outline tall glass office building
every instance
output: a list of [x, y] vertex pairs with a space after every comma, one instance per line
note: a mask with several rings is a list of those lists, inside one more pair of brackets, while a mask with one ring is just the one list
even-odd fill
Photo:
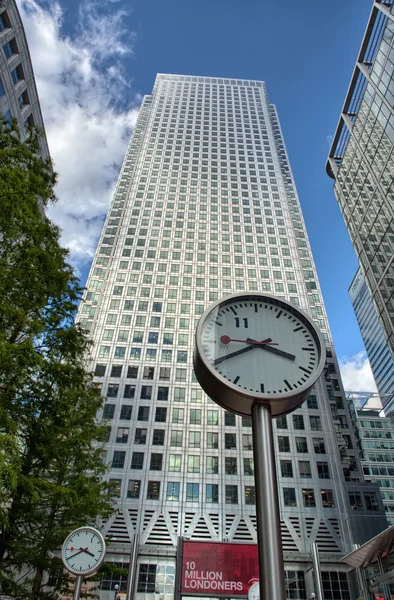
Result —
[[394, 132], [394, 2], [375, 0], [367, 27], [330, 151], [327, 166], [327, 174], [335, 179], [334, 190], [351, 239], [394, 358]]
[[[92, 367], [105, 399], [103, 415], [109, 422], [106, 458], [110, 468], [109, 477], [116, 487], [118, 513], [104, 525], [104, 533], [112, 539], [107, 558], [127, 568], [131, 539], [139, 533], [136, 599], [152, 599], [156, 593], [173, 599], [177, 544], [180, 536], [189, 540], [256, 543], [251, 421], [220, 410], [201, 390], [194, 375], [192, 361], [195, 328], [201, 314], [213, 301], [232, 293], [255, 290], [285, 298], [312, 315], [323, 334], [327, 349], [327, 369], [306, 403], [292, 415], [275, 420], [275, 436], [287, 588], [292, 598], [307, 599], [314, 588], [311, 567], [311, 542], [317, 542], [321, 554], [324, 588], [330, 598], [347, 599], [352, 592], [346, 565], [338, 561], [354, 542], [363, 542], [386, 526], [379, 491], [363, 480], [317, 276], [275, 106], [269, 103], [264, 82], [159, 74], [152, 93], [144, 99], [92, 265], [78, 319], [93, 337]], [[101, 599], [112, 599], [115, 583], [125, 590], [126, 580], [116, 573], [101, 582]], [[355, 490], [362, 497], [357, 512], [352, 511]]]
[[384, 408], [384, 412], [387, 416], [394, 408], [394, 361], [388, 345], [365, 279], [360, 269], [358, 269], [349, 289], [349, 294], [355, 313], [376, 384], [378, 391], [381, 396], [381, 401]]

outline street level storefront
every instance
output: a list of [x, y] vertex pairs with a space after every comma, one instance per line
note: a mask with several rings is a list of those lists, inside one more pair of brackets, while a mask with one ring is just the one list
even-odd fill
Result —
[[355, 568], [359, 581], [365, 599], [369, 598], [374, 599], [394, 600], [394, 525], [387, 529], [347, 555], [341, 560]]

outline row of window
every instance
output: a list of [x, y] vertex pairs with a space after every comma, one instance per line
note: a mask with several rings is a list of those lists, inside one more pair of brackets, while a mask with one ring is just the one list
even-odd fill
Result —
[[[188, 473], [199, 473], [201, 468], [201, 456], [191, 455], [187, 456], [187, 458], [180, 454], [170, 454], [168, 458], [168, 472], [182, 472], [182, 462], [186, 463], [186, 469]], [[229, 475], [238, 475], [238, 461], [237, 457], [227, 457], [224, 457], [224, 474]], [[219, 456], [207, 456], [205, 462], [205, 472], [208, 474], [219, 474]], [[306, 479], [312, 479], [312, 470], [310, 461], [298, 461], [298, 473], [294, 476]], [[148, 469], [144, 466], [145, 456], [144, 452], [133, 452], [132, 455], [130, 469], [139, 470]], [[280, 473], [283, 478], [294, 478], [293, 465], [292, 460], [280, 460]], [[153, 453], [150, 458], [149, 466], [149, 470], [161, 471], [163, 466], [163, 454]], [[330, 475], [328, 462], [316, 462], [316, 468], [319, 479], [329, 479]], [[124, 468], [125, 456], [125, 452], [115, 451], [112, 462], [112, 468]], [[243, 458], [243, 474], [246, 476], [254, 476], [254, 462], [253, 458]]]
[[[184, 499], [188, 502], [200, 502], [200, 490], [203, 486], [198, 483], [186, 483]], [[224, 500], [225, 504], [239, 504], [239, 486], [228, 484], [224, 486]], [[181, 482], [167, 482], [166, 495], [165, 499], [168, 501], [181, 501]], [[204, 502], [219, 504], [219, 484], [206, 484]], [[301, 493], [302, 503], [304, 507], [316, 507], [316, 491], [312, 488], [302, 488], [300, 492]], [[146, 500], [159, 500], [162, 482], [149, 480], [147, 483]], [[127, 498], [134, 499], [140, 499], [142, 483], [141, 480], [132, 479], [128, 481], [127, 494]], [[297, 507], [297, 496], [295, 488], [283, 488], [283, 500], [284, 506], [291, 507]], [[333, 490], [329, 489], [322, 489], [320, 492], [321, 503], [324, 508], [334, 508], [335, 504]], [[255, 487], [250, 485], [244, 486], [243, 502], [247, 505], [255, 505]], [[121, 492], [122, 479], [110, 479], [110, 493], [116, 497], [121, 497]]]

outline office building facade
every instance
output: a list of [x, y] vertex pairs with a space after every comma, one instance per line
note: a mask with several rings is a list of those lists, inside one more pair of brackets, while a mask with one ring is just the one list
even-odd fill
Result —
[[389, 414], [393, 410], [394, 394], [394, 363], [381, 323], [379, 319], [364, 277], [359, 268], [349, 288], [349, 294], [355, 313], [376, 384], [385, 414]]
[[49, 155], [48, 147], [45, 135], [44, 126], [27, 42], [21, 18], [15, 0], [4, 0], [0, 5], [0, 112], [9, 120], [16, 118], [22, 137], [26, 135], [26, 126], [36, 126], [42, 129], [43, 133], [40, 140], [41, 154], [46, 159]]
[[[310, 314], [322, 332], [327, 348], [327, 368], [306, 403], [296, 412], [275, 421], [275, 438], [287, 585], [293, 598], [307, 598], [313, 590], [311, 568], [311, 542], [317, 542], [321, 554], [325, 590], [337, 589], [335, 598], [350, 598], [351, 584], [340, 558], [360, 533], [369, 537], [386, 525], [378, 492], [362, 482], [362, 474], [308, 238], [275, 107], [268, 101], [264, 82], [158, 74], [152, 94], [145, 96], [92, 264], [78, 318], [94, 340], [91, 359], [95, 378], [106, 400], [101, 414], [109, 423], [106, 459], [110, 468], [108, 477], [116, 487], [117, 514], [103, 525], [105, 534], [112, 539], [107, 558], [127, 567], [131, 541], [139, 534], [136, 598], [149, 600], [154, 592], [173, 598], [176, 549], [180, 536], [189, 540], [256, 543], [251, 420], [225, 412], [206, 397], [195, 379], [192, 362], [195, 328], [202, 313], [212, 302], [233, 293], [251, 290], [283, 297]], [[110, 599], [115, 584], [125, 590], [126, 580], [116, 575], [101, 581], [101, 600]], [[363, 509], [358, 512], [363, 528], [351, 518], [352, 490], [363, 485]]]
[[394, 152], [394, 2], [375, 0], [369, 21], [330, 151], [327, 166], [327, 174], [335, 180], [334, 190], [358, 259], [361, 266], [393, 357], [394, 349]]
[[[373, 482], [379, 486], [388, 522], [390, 526], [394, 525], [394, 422], [392, 418], [382, 416], [381, 408], [374, 406], [373, 401], [368, 403], [359, 402], [355, 395], [347, 399], [360, 457], [365, 480]], [[359, 508], [359, 496], [355, 496], [354, 511]]]

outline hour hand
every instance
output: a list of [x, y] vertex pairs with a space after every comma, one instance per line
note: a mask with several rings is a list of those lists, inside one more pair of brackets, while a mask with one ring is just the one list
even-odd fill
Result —
[[[271, 345], [267, 345], [261, 342], [257, 344], [259, 348], [283, 357], [293, 361], [296, 359], [296, 356], [281, 350], [277, 348], [272, 347]], [[250, 338], [246, 338], [249, 343], [255, 342], [257, 341]]]

